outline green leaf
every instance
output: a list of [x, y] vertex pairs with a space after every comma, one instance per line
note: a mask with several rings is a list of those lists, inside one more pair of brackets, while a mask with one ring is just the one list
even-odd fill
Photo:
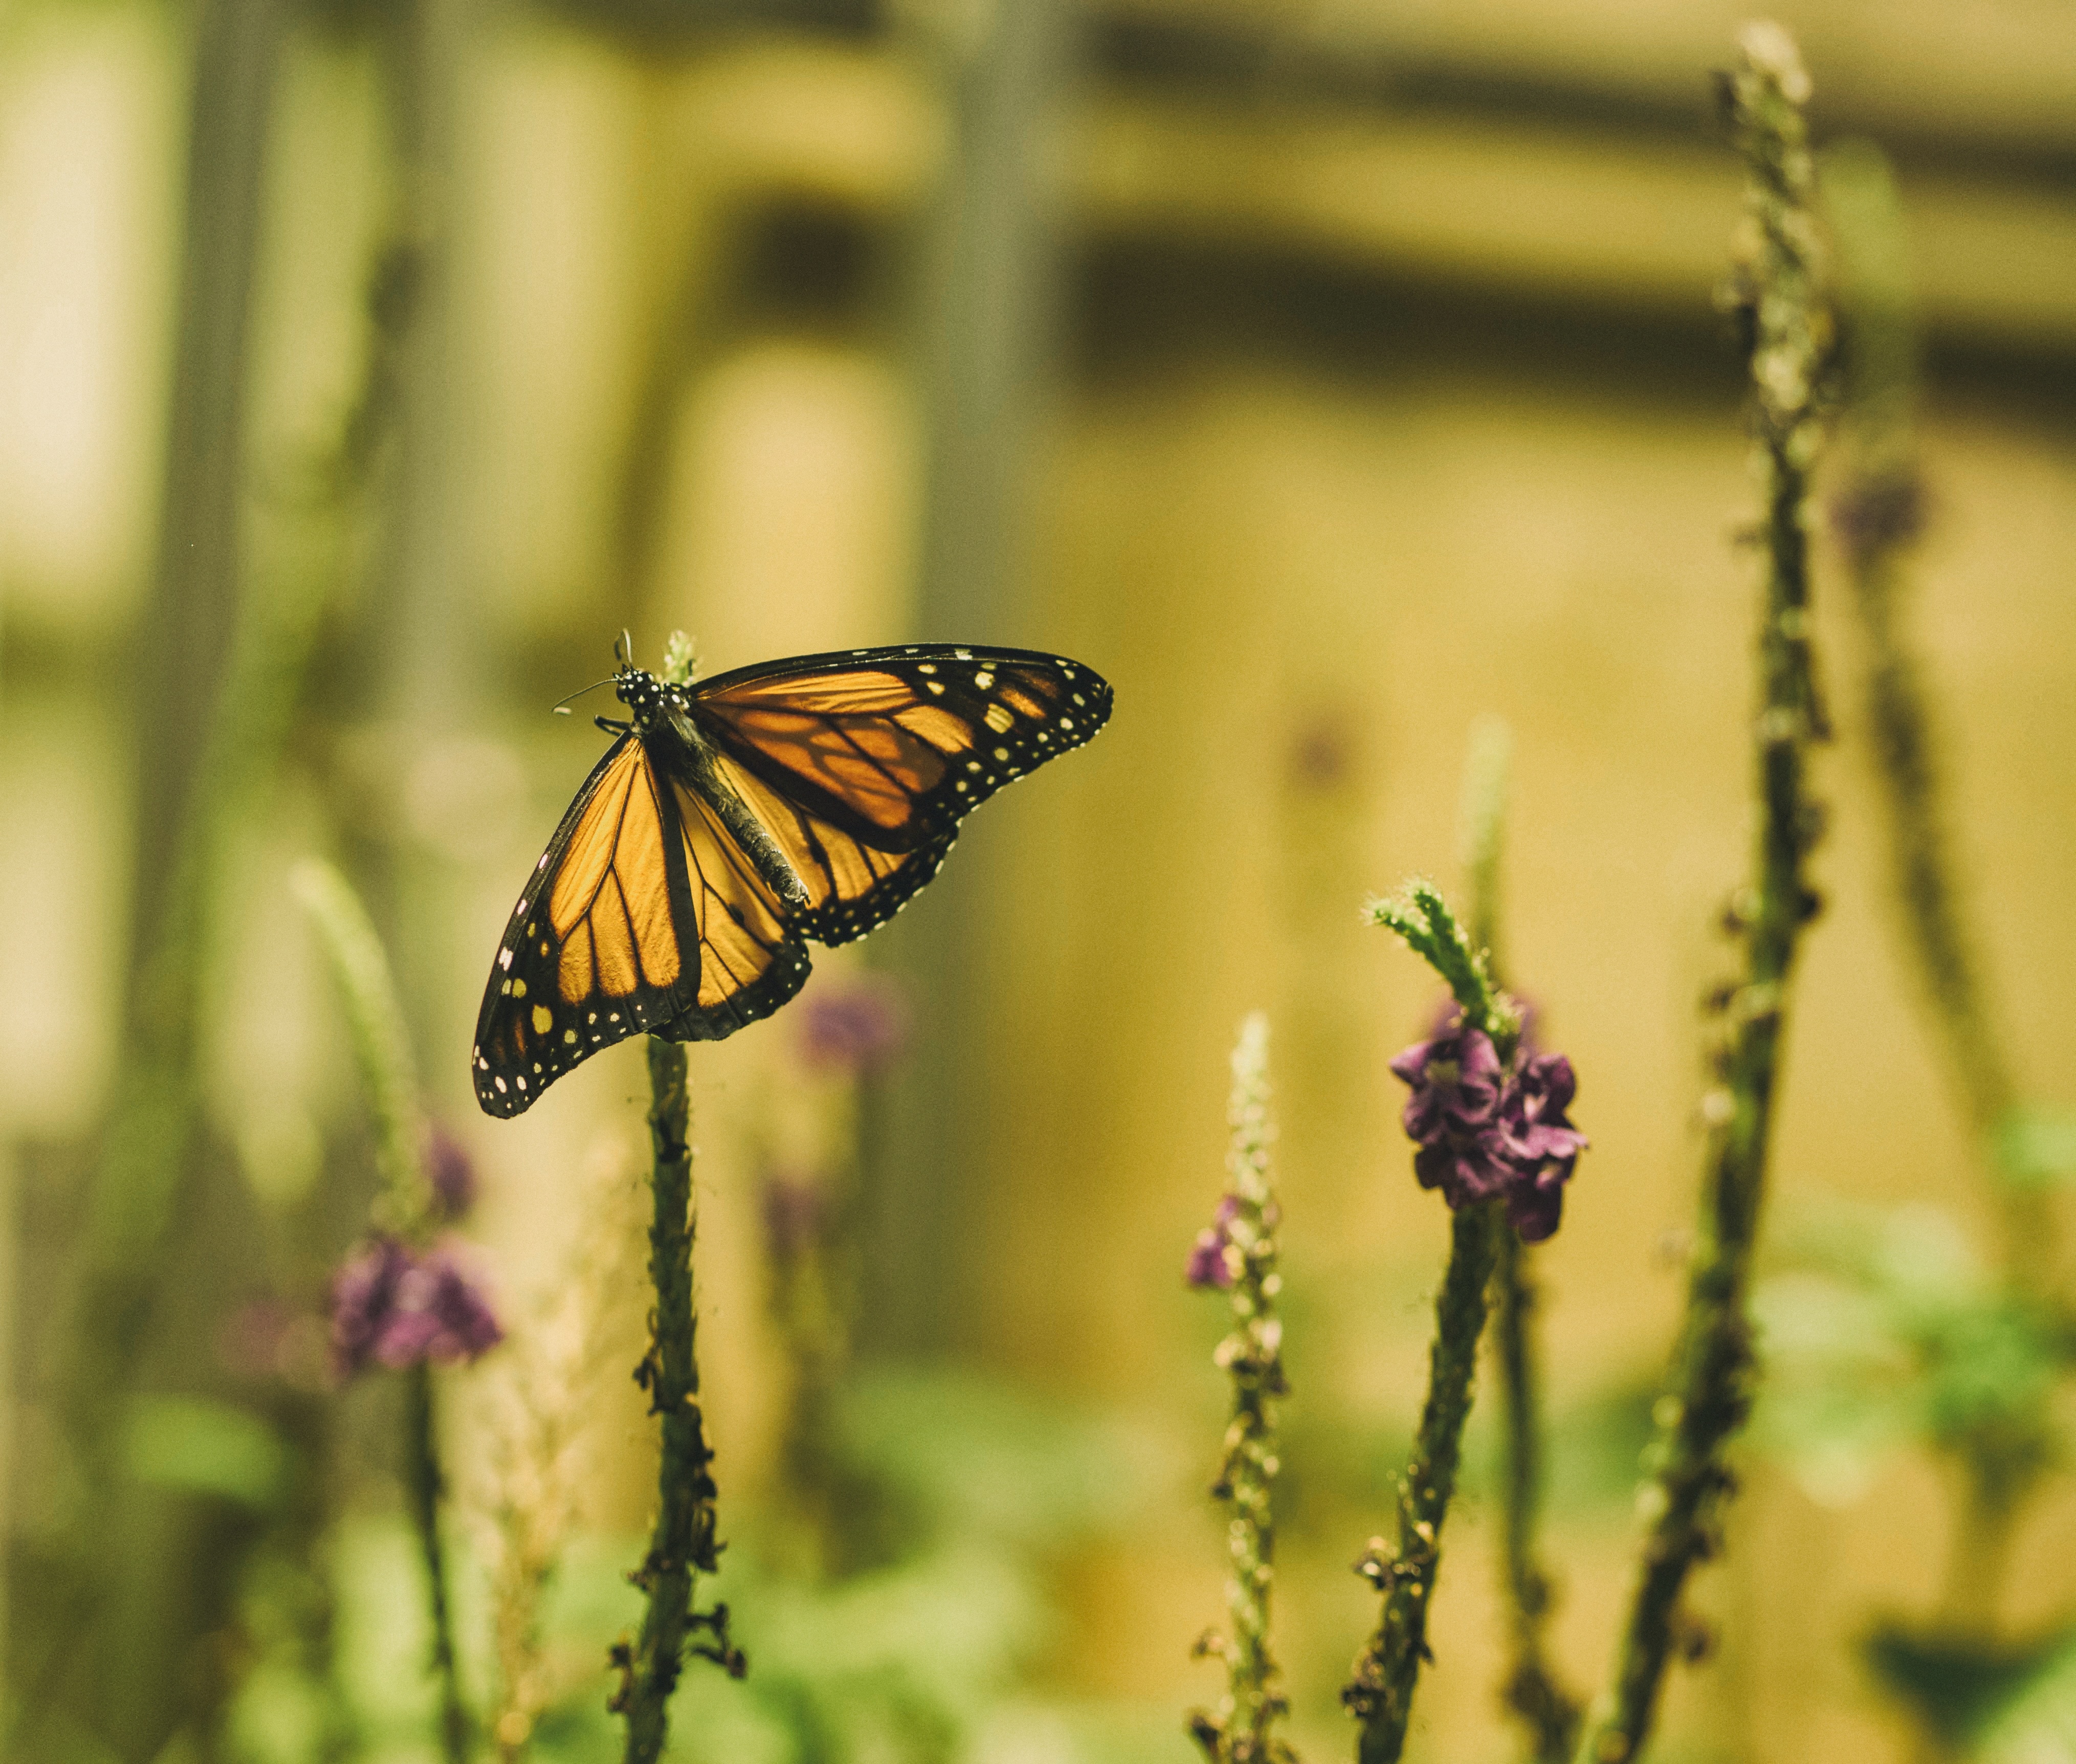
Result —
[[2076, 1758], [2076, 1629], [2064, 1625], [2057, 1630], [2057, 1646], [1987, 1719], [1979, 1745], [1979, 1764], [2042, 1764], [2042, 1761]]
[[137, 1481], [159, 1487], [216, 1496], [258, 1509], [272, 1505], [284, 1480], [286, 1453], [274, 1431], [258, 1417], [230, 1405], [193, 1397], [145, 1395], [135, 1400], [130, 1409], [124, 1446], [130, 1473]]
[[[1863, 1657], [1875, 1677], [1891, 1694], [1909, 1706], [1927, 1728], [1949, 1749], [1970, 1750], [1991, 1735], [2012, 1736], [2057, 1712], [2064, 1723], [2076, 1716], [2076, 1628], [2064, 1623], [2028, 1642], [1996, 1643], [1974, 1635], [1944, 1633], [1892, 1621], [1879, 1625], [1862, 1644]], [[2011, 1759], [2067, 1758], [2066, 1747], [2021, 1751], [1999, 1743], [1995, 1754]]]

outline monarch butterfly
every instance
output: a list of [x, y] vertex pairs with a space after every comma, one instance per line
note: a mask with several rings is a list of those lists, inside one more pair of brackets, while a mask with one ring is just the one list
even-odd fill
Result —
[[481, 1006], [472, 1056], [475, 1094], [488, 1114], [518, 1115], [559, 1077], [600, 1049], [641, 1031], [676, 1040], [718, 1040], [779, 1009], [800, 990], [811, 967], [804, 939], [836, 946], [882, 924], [937, 873], [965, 813], [1014, 778], [1090, 738], [1110, 716], [1112, 688], [1082, 663], [1038, 652], [977, 646], [911, 645], [814, 654], [762, 663], [692, 685], [672, 684], [632, 666], [623, 649], [612, 682], [630, 718], [596, 720], [617, 737], [578, 792], [529, 878], [507, 926]]

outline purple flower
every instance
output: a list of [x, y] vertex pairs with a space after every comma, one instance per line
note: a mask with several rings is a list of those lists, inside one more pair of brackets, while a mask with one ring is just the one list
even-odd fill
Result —
[[1458, 1210], [1505, 1193], [1514, 1176], [1499, 1130], [1489, 1127], [1478, 1133], [1424, 1146], [1414, 1154], [1415, 1176], [1423, 1189], [1441, 1189], [1451, 1210]]
[[789, 1262], [816, 1242], [820, 1232], [825, 1206], [822, 1191], [813, 1181], [795, 1177], [775, 1174], [766, 1178], [762, 1195], [763, 1219], [767, 1244], [774, 1260]]
[[1415, 1176], [1423, 1188], [1440, 1189], [1452, 1210], [1503, 1197], [1509, 1220], [1526, 1242], [1547, 1239], [1559, 1223], [1563, 1189], [1587, 1142], [1565, 1114], [1576, 1093], [1576, 1076], [1564, 1056], [1522, 1054], [1511, 1073], [1503, 1073], [1489, 1040], [1480, 1031], [1455, 1029], [1407, 1050], [1390, 1064], [1393, 1073], [1414, 1088], [1403, 1115], [1406, 1131], [1420, 1146], [1414, 1160]]
[[1476, 1135], [1492, 1123], [1499, 1101], [1502, 1072], [1491, 1040], [1481, 1030], [1458, 1028], [1405, 1050], [1389, 1063], [1391, 1072], [1413, 1087], [1402, 1117], [1406, 1134], [1425, 1147], [1437, 1146], [1447, 1139]]
[[1231, 1243], [1228, 1226], [1239, 1211], [1239, 1202], [1230, 1194], [1221, 1198], [1211, 1225], [1198, 1235], [1185, 1266], [1185, 1280], [1191, 1287], [1200, 1289], [1227, 1289], [1232, 1285], [1236, 1274], [1227, 1251]]
[[1920, 536], [1925, 521], [1926, 495], [1924, 485], [1913, 474], [1905, 471], [1852, 483], [1833, 500], [1829, 513], [1834, 535], [1858, 563], [1863, 564], [1887, 550], [1907, 545]]
[[480, 1185], [473, 1160], [461, 1142], [438, 1123], [428, 1123], [425, 1136], [424, 1164], [431, 1193], [433, 1217], [442, 1222], [459, 1222], [471, 1210], [477, 1197]]
[[1524, 1063], [1503, 1098], [1499, 1116], [1508, 1160], [1515, 1173], [1507, 1191], [1509, 1217], [1525, 1241], [1539, 1241], [1555, 1233], [1561, 1213], [1563, 1185], [1572, 1177], [1579, 1154], [1589, 1143], [1571, 1123], [1566, 1112], [1576, 1094], [1576, 1077], [1568, 1060], [1560, 1053], [1531, 1057]]
[[798, 1014], [803, 1058], [808, 1067], [855, 1078], [869, 1076], [887, 1067], [901, 1052], [907, 1038], [908, 1014], [902, 992], [895, 983], [882, 977], [862, 975], [822, 982], [803, 1000]]
[[393, 1238], [381, 1236], [347, 1260], [334, 1277], [332, 1288], [331, 1339], [334, 1368], [341, 1379], [350, 1378], [374, 1363], [395, 1369], [424, 1359], [442, 1363], [475, 1359], [502, 1339], [504, 1333], [482, 1289], [467, 1271], [453, 1247], [445, 1243], [421, 1252]]

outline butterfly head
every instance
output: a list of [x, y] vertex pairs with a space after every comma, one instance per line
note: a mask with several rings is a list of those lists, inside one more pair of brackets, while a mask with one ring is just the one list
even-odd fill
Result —
[[637, 726], [646, 728], [671, 708], [683, 709], [687, 698], [683, 688], [660, 679], [647, 671], [627, 664], [617, 670], [612, 680], [617, 696], [629, 708]]

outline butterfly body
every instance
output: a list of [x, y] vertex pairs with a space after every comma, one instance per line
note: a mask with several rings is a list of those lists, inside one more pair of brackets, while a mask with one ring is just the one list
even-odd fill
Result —
[[641, 1031], [681, 1040], [720, 1039], [775, 1011], [796, 994], [810, 970], [804, 940], [841, 944], [883, 923], [937, 872], [965, 813], [1010, 781], [1090, 737], [1109, 716], [1111, 687], [1083, 664], [1035, 652], [971, 646], [916, 645], [791, 658], [684, 686], [623, 666], [612, 681], [629, 720], [600, 724], [617, 737], [577, 794], [515, 907], [487, 986], [471, 1063], [479, 1103], [496, 1116], [520, 1114], [557, 1077], [600, 1048]]

